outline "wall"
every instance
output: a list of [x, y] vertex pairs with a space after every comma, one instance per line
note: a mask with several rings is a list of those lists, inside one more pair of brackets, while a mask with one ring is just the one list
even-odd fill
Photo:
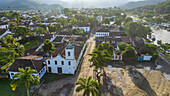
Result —
[[122, 60], [122, 55], [118, 55], [114, 54], [112, 57], [112, 60]]
[[100, 37], [109, 36], [109, 32], [96, 32], [96, 37]]
[[[48, 67], [51, 67], [51, 73], [58, 73], [58, 67], [61, 67], [62, 69], [62, 73], [65, 74], [74, 74], [74, 72], [76, 69], [76, 61], [75, 60], [67, 60], [64, 58], [60, 56], [62, 55], [60, 55], [56, 56], [57, 57], [47, 59], [46, 61], [47, 67], [48, 72], [49, 72]], [[61, 64], [62, 61], [64, 61], [64, 65]], [[71, 65], [68, 64], [69, 61], [71, 62]], [[48, 60], [50, 61], [50, 64], [48, 64]], [[57, 64], [55, 64], [55, 61], [57, 61]]]
[[83, 29], [84, 29], [85, 33], [88, 33], [90, 31], [90, 27], [74, 27], [74, 25], [72, 29], [76, 28]]

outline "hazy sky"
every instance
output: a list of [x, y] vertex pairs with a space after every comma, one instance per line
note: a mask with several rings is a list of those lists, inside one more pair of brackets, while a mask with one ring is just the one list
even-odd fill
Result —
[[119, 6], [131, 1], [144, 1], [142, 0], [40, 0], [40, 1], [45, 3], [52, 4], [56, 3], [61, 5], [65, 7], [108, 7]]

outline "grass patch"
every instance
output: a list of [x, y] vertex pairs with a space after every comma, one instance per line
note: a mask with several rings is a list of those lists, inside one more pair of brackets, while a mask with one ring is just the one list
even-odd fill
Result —
[[46, 73], [48, 74], [44, 74], [46, 75], [41, 79], [46, 81], [43, 83], [49, 83], [57, 80], [66, 78], [73, 75], [69, 74], [64, 74], [60, 75], [56, 74], [52, 74]]
[[23, 83], [22, 85], [17, 87], [15, 91], [12, 91], [12, 88], [10, 86], [11, 80], [7, 79], [0, 79], [0, 94], [3, 96], [27, 96], [26, 92], [26, 88], [25, 87]]
[[39, 43], [35, 41], [37, 40], [32, 40], [34, 41], [26, 42], [28, 43], [24, 44], [25, 50], [26, 50], [38, 44]]

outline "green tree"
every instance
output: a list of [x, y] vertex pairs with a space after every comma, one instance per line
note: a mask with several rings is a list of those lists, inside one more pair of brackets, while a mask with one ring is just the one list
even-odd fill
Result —
[[157, 46], [152, 44], [147, 43], [140, 49], [140, 53], [143, 54], [147, 54], [152, 55], [157, 52], [157, 48], [158, 50]]
[[33, 29], [33, 31], [36, 35], [37, 33], [39, 37], [42, 33], [43, 34], [47, 33], [45, 29], [41, 27], [37, 27]]
[[47, 26], [44, 24], [40, 25], [41, 28], [44, 28], [45, 31], [47, 31]]
[[102, 23], [105, 24], [110, 24], [110, 19], [108, 18], [104, 18]]
[[93, 50], [94, 51], [90, 54], [88, 54], [92, 57], [88, 60], [93, 63], [89, 66], [92, 67], [94, 66], [95, 68], [94, 72], [95, 70], [97, 74], [96, 73], [97, 77], [97, 79], [100, 84], [100, 74], [103, 66], [109, 63], [112, 59], [112, 57], [111, 57], [113, 53], [113, 47], [108, 43], [102, 43], [104, 44], [99, 44], [97, 48]]
[[73, 17], [70, 21], [70, 24], [73, 25], [77, 23], [79, 21]]
[[44, 52], [49, 53], [51, 53], [53, 50], [53, 43], [48, 39], [47, 38], [44, 42], [44, 45], [42, 47]]
[[164, 51], [165, 54], [168, 49], [168, 43], [163, 44], [162, 42], [160, 45], [160, 46]]
[[19, 24], [19, 18], [21, 15], [21, 13], [17, 12], [13, 12], [11, 16], [16, 18], [17, 20], [16, 22], [18, 27]]
[[14, 35], [14, 36], [19, 38], [20, 36], [22, 39], [26, 38], [27, 35], [31, 35], [30, 29], [27, 27], [17, 27], [16, 30], [15, 34]]
[[89, 18], [90, 26], [92, 28], [96, 25], [98, 24], [98, 20], [96, 18], [92, 17]]
[[57, 30], [57, 32], [61, 31], [61, 24], [59, 23], [54, 23], [56, 24], [52, 24], [56, 26]]
[[57, 31], [57, 27], [54, 25], [48, 25], [49, 32], [53, 32]]
[[16, 56], [23, 56], [24, 54], [25, 49], [24, 46], [19, 44], [19, 42], [15, 42], [17, 41], [10, 35], [7, 35], [7, 37], [4, 37], [0, 38], [0, 41], [1, 47], [10, 48], [14, 49], [16, 53]]
[[119, 30], [121, 31], [125, 31], [125, 28], [123, 26], [119, 26]]
[[19, 70], [19, 73], [14, 74], [13, 79], [10, 85], [11, 86], [13, 91], [17, 88], [15, 87], [17, 87], [22, 84], [24, 83], [27, 91], [27, 96], [30, 96], [29, 92], [30, 86], [30, 80], [32, 83], [36, 83], [37, 85], [41, 82], [40, 81], [38, 76], [34, 76], [31, 74], [36, 73], [37, 73], [37, 71], [33, 69], [29, 68], [31, 67], [26, 67], [25, 69], [21, 68], [17, 69]]
[[122, 42], [118, 44], [119, 49], [122, 51], [124, 51], [127, 46], [131, 46], [129, 44]]
[[150, 27], [147, 27], [143, 26], [140, 22], [128, 22], [125, 26], [126, 33], [131, 37], [141, 37], [146, 38], [149, 33], [150, 35], [151, 31], [149, 28]]
[[63, 11], [65, 15], [66, 14], [71, 11], [67, 8], [64, 8], [62, 11]]
[[58, 21], [62, 26], [64, 29], [65, 24], [66, 26], [68, 22], [67, 19], [62, 17], [63, 18], [59, 18]]
[[124, 60], [127, 61], [131, 61], [132, 59], [135, 60], [136, 58], [136, 54], [135, 49], [131, 46], [127, 46], [125, 49], [125, 51], [122, 51], [122, 55]]
[[34, 16], [30, 19], [35, 23], [33, 24], [38, 24], [36, 23], [41, 22], [41, 20], [38, 16]]
[[15, 59], [17, 54], [16, 53], [14, 49], [10, 48], [0, 47], [0, 65], [4, 65], [8, 64], [13, 63]]
[[76, 92], [80, 92], [80, 91], [84, 90], [83, 95], [81, 96], [92, 96], [90, 95], [94, 96], [98, 96], [99, 95], [99, 91], [95, 88], [98, 87], [99, 87], [99, 83], [97, 81], [93, 80], [92, 81], [92, 76], [89, 76], [87, 79], [79, 77], [81, 78], [77, 79], [79, 80], [75, 82], [75, 85], [79, 87], [76, 88]]
[[130, 17], [127, 17], [125, 20], [125, 24], [131, 21], [132, 21], [134, 20]]

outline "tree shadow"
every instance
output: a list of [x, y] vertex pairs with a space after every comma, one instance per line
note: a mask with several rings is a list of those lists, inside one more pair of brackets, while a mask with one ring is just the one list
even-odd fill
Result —
[[153, 89], [151, 87], [149, 83], [146, 78], [142, 75], [143, 74], [138, 71], [132, 68], [130, 68], [128, 69], [129, 73], [130, 78], [131, 76], [132, 81], [137, 87], [146, 92], [148, 96], [157, 96], [157, 95]]
[[103, 85], [100, 85], [100, 89], [101, 93], [106, 93], [106, 92], [110, 94], [110, 96], [124, 96], [122, 88], [121, 88], [117, 86], [112, 84], [112, 79], [106, 75], [105, 71], [103, 69], [103, 75], [102, 73], [103, 79], [101, 79], [103, 83]]

